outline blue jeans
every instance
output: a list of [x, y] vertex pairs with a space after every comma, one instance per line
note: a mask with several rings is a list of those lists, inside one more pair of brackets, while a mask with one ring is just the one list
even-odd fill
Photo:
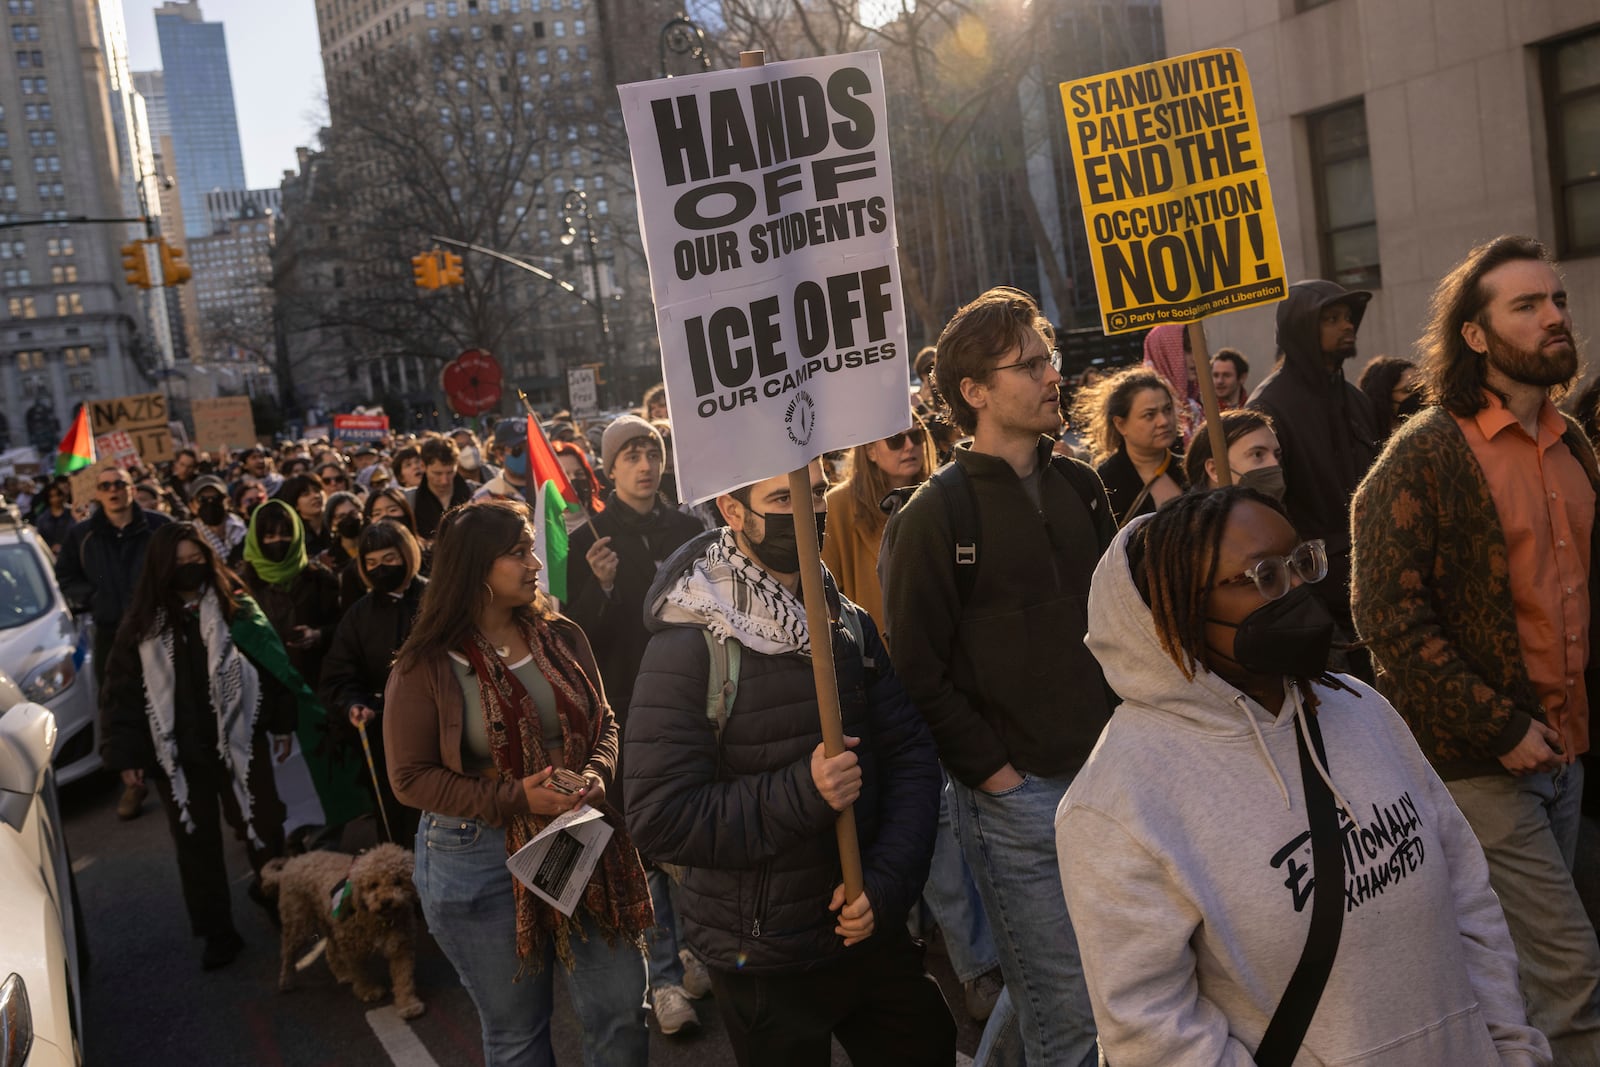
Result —
[[[556, 957], [551, 941], [519, 980], [512, 876], [506, 867], [505, 830], [474, 820], [423, 812], [419, 823], [414, 878], [430, 932], [455, 968], [480, 1015], [486, 1067], [552, 1067], [555, 1062], [549, 1033]], [[590, 1067], [635, 1067], [646, 1063], [648, 1042], [643, 1005], [646, 975], [640, 951], [625, 940], [611, 946], [586, 910], [577, 911], [587, 941], [574, 933], [570, 942], [576, 965], [567, 975], [569, 993], [583, 1032], [584, 1063]]]
[[922, 896], [942, 932], [944, 944], [954, 973], [961, 982], [968, 983], [998, 966], [998, 957], [991, 929], [975, 882], [954, 832], [952, 808], [955, 802], [947, 779], [939, 810], [939, 816], [930, 871]]
[[1028, 1063], [1064, 1067], [1096, 1064], [1095, 1027], [1077, 944], [1066, 908], [1055, 848], [1054, 815], [1071, 779], [1025, 775], [1022, 784], [996, 795], [987, 794], [951, 780], [956, 833], [984, 903], [998, 951], [1002, 973], [1016, 1011]]
[[1009, 987], [1002, 987], [999, 997], [983, 1032], [974, 1060], [974, 1067], [1026, 1067], [1026, 1059], [1015, 1010], [1010, 997]]
[[681, 986], [684, 979], [684, 968], [678, 953], [679, 932], [672, 897], [672, 879], [664, 871], [651, 867], [647, 871], [647, 881], [657, 925], [647, 932], [647, 956], [649, 985], [651, 989], [667, 986]]

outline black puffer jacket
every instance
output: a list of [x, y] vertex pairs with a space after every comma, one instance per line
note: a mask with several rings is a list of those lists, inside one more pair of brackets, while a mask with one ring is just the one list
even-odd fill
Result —
[[[627, 826], [642, 854], [685, 867], [679, 902], [687, 944], [710, 967], [754, 973], [792, 972], [841, 963], [873, 946], [873, 938], [845, 950], [826, 905], [840, 879], [834, 813], [812, 783], [809, 757], [821, 738], [811, 662], [797, 654], [765, 656], [744, 648], [734, 707], [719, 745], [705, 708], [710, 656], [702, 630], [648, 619], [655, 633], [645, 653], [623, 742]], [[867, 648], [859, 649], [842, 623], [834, 622], [832, 639], [845, 733], [858, 738], [864, 788], [855, 808], [867, 892], [879, 933], [902, 925], [929, 872], [941, 785], [932, 737], [895, 675], [870, 616], [840, 596], [828, 578], [830, 610], [857, 612]], [[646, 608], [698, 558], [717, 530], [692, 540], [663, 565]]]

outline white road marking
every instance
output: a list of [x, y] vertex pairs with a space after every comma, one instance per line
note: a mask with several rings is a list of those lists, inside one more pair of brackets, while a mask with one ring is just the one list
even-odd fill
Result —
[[367, 1012], [365, 1017], [395, 1067], [440, 1067], [405, 1020], [401, 1019], [392, 1004]]
[[956, 1057], [956, 1067], [971, 1067], [975, 1061], [971, 1057], [958, 1051]]

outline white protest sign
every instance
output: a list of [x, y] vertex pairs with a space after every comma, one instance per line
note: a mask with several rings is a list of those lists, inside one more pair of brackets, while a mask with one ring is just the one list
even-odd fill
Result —
[[634, 168], [641, 226], [656, 308], [680, 493], [691, 502], [804, 466], [823, 452], [869, 442], [903, 430], [911, 424], [904, 310], [897, 261], [884, 83], [878, 53], [870, 52], [770, 64], [622, 86], [620, 91]]
[[569, 409], [574, 416], [586, 416], [595, 414], [598, 410], [598, 392], [596, 372], [592, 367], [569, 368], [566, 372], [569, 395]]

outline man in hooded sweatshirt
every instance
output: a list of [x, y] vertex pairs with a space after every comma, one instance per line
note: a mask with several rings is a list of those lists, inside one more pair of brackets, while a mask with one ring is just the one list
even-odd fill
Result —
[[1326, 279], [1294, 283], [1277, 311], [1277, 347], [1281, 361], [1253, 392], [1247, 406], [1269, 414], [1277, 428], [1287, 489], [1283, 503], [1303, 538], [1324, 540], [1328, 555], [1330, 576], [1315, 589], [1346, 636], [1353, 634], [1349, 604], [1350, 549], [1349, 506], [1353, 494], [1378, 454], [1378, 436], [1369, 400], [1344, 377], [1343, 365], [1356, 354], [1357, 333], [1372, 293], [1349, 290]]
[[[679, 901], [686, 942], [706, 966], [739, 1065], [828, 1063], [831, 1034], [855, 1062], [948, 1066], [955, 1058], [955, 1023], [906, 928], [906, 916], [928, 877], [941, 785], [933, 740], [898, 679], [870, 616], [840, 595], [830, 576], [824, 577], [846, 752], [824, 756], [789, 480], [781, 474], [717, 497], [724, 526], [692, 539], [663, 564], [645, 602], [652, 636], [642, 661], [624, 738], [626, 820], [640, 853], [683, 867]], [[846, 901], [835, 832], [838, 813], [853, 806], [860, 845], [865, 892]], [[820, 538], [827, 485], [818, 461], [808, 468]], [[708, 693], [732, 687], [731, 708], [708, 709]], [[726, 670], [719, 670], [713, 642], [727, 649]]]

